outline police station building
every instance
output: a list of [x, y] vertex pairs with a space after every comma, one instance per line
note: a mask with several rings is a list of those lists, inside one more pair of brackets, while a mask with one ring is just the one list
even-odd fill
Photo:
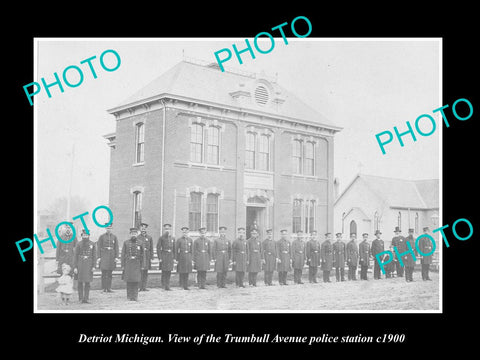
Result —
[[122, 103], [108, 111], [116, 117], [116, 132], [105, 136], [111, 149], [109, 205], [114, 215], [114, 231], [122, 240], [128, 237], [128, 229], [141, 221], [149, 224], [148, 232], [156, 239], [160, 235], [163, 222], [172, 224], [174, 233], [179, 236], [181, 226], [189, 226], [194, 237], [199, 227], [206, 227], [208, 236], [215, 236], [220, 225], [228, 226], [228, 236], [233, 240], [236, 227], [258, 228], [262, 239], [267, 228], [273, 228], [276, 239], [281, 229], [310, 231], [315, 228], [323, 238], [324, 231], [333, 231], [333, 206], [334, 202], [333, 171], [334, 134], [340, 129], [273, 80], [263, 75], [221, 71], [217, 64], [205, 65], [183, 60]]

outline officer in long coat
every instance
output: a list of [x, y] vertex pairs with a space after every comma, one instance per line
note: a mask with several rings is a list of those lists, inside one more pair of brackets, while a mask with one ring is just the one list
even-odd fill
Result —
[[[401, 256], [402, 261], [405, 268], [405, 278], [407, 282], [413, 282], [413, 276], [414, 268], [416, 261], [416, 255], [418, 255], [415, 245], [414, 229], [410, 227], [409, 234], [406, 238], [406, 244], [408, 244], [411, 246], [407, 246], [406, 252], [408, 252], [411, 248], [415, 255], [414, 257], [411, 253], [405, 253], [407, 254]], [[403, 254], [400, 251], [399, 254]]]
[[358, 247], [356, 243], [356, 233], [351, 233], [350, 236], [350, 240], [347, 244], [346, 249], [346, 257], [348, 268], [348, 274], [347, 276], [348, 280], [356, 280], [356, 274], [358, 262]]
[[74, 249], [78, 242], [76, 236], [71, 241], [72, 233], [70, 226], [65, 226], [64, 231], [60, 235], [63, 241], [58, 241], [57, 244], [56, 251], [57, 273], [61, 275], [63, 274], [62, 269], [62, 265], [65, 263], [70, 266], [70, 275], [72, 275], [74, 270]]
[[176, 252], [175, 251], [176, 248], [175, 239], [171, 234], [172, 228], [171, 224], [163, 224], [163, 234], [159, 239], [157, 243], [157, 255], [159, 259], [159, 270], [162, 270], [161, 277], [161, 285], [164, 290], [170, 291], [170, 284], [171, 272], [173, 271], [174, 265], [176, 261], [175, 256]]
[[[418, 248], [421, 258], [421, 268], [422, 280], [426, 281], [430, 281], [429, 274], [429, 269], [431, 262], [432, 264], [433, 247], [432, 243], [430, 239], [426, 237], [421, 237], [418, 243]], [[427, 234], [429, 231], [429, 227], [424, 227], [423, 230], [424, 234]], [[427, 254], [429, 255], [422, 255]]]
[[367, 273], [371, 256], [371, 249], [370, 245], [368, 241], [368, 233], [363, 233], [362, 236], [363, 240], [362, 241], [359, 245], [359, 255], [360, 275], [360, 279], [363, 280], [368, 280], [368, 276]]
[[245, 228], [239, 227], [237, 230], [237, 237], [234, 241], [232, 245], [232, 266], [235, 273], [235, 279], [237, 287], [245, 287], [243, 282], [244, 280], [244, 275], [247, 270], [247, 245], [245, 237]]
[[249, 285], [256, 287], [257, 278], [257, 274], [261, 271], [262, 263], [262, 251], [261, 242], [258, 237], [258, 229], [251, 229], [251, 238], [247, 242], [247, 251], [248, 257], [247, 264], [247, 268], [249, 279]]
[[323, 273], [323, 282], [330, 282], [330, 272], [332, 268], [333, 264], [333, 247], [331, 243], [331, 233], [325, 233], [325, 241], [321, 245], [320, 253], [321, 261], [321, 266]]
[[139, 291], [149, 291], [146, 287], [148, 278], [148, 272], [151, 268], [151, 261], [153, 260], [154, 252], [153, 237], [147, 234], [147, 230], [148, 224], [144, 223], [140, 223], [140, 235], [137, 236], [137, 241], [142, 244], [144, 253], [143, 256], [141, 274], [141, 279], [139, 289]]
[[262, 259], [264, 271], [264, 283], [268, 286], [272, 286], [272, 282], [273, 274], [276, 268], [276, 254], [275, 243], [273, 239], [273, 229], [266, 229], [266, 237], [262, 243]]
[[[406, 240], [404, 239], [406, 238], [401, 235], [401, 229], [397, 226], [394, 231], [395, 236], [392, 239], [391, 244], [395, 247], [396, 247], [398, 252], [401, 253], [407, 251]], [[404, 269], [402, 265], [401, 267], [400, 261], [396, 261], [396, 272], [398, 277], [403, 277], [404, 273]]]
[[138, 301], [138, 296], [139, 284], [141, 280], [141, 273], [143, 262], [143, 257], [144, 253], [143, 244], [138, 239], [138, 229], [133, 226], [130, 230], [130, 239], [124, 241], [121, 256], [121, 264], [123, 271], [122, 277], [126, 284], [127, 299], [133, 301]]
[[188, 277], [192, 270], [193, 244], [193, 240], [189, 236], [189, 228], [185, 226], [181, 228], [182, 232], [182, 237], [178, 238], [176, 242], [175, 248], [177, 264], [177, 271], [179, 274], [179, 283], [181, 287], [185, 290], [189, 290], [188, 285]]
[[[384, 247], [384, 242], [381, 238], [380, 240], [380, 235], [382, 234], [380, 230], [376, 230], [375, 233], [376, 239], [373, 240], [371, 246], [371, 253], [373, 258], [374, 264], [374, 279], [381, 279], [381, 272], [380, 268], [379, 261], [376, 256], [377, 254], [381, 253], [385, 250]], [[385, 256], [385, 255], [386, 254], [382, 255], [380, 260], [384, 261], [383, 260]]]
[[197, 278], [199, 289], [205, 289], [206, 281], [206, 274], [210, 267], [211, 253], [211, 244], [210, 240], [206, 236], [206, 227], [199, 228], [200, 236], [194, 240], [194, 251], [193, 255], [194, 267], [197, 271]]
[[303, 233], [302, 229], [297, 231], [297, 236], [292, 242], [292, 265], [294, 273], [294, 283], [299, 284], [303, 284], [302, 280], [301, 282], [303, 268], [305, 264], [305, 243], [303, 239]]
[[227, 228], [224, 226], [219, 226], [219, 237], [215, 239], [212, 244], [212, 257], [215, 263], [214, 270], [217, 274], [216, 279], [218, 288], [226, 288], [226, 278], [228, 270], [230, 265], [232, 253], [232, 246], [231, 241], [226, 238], [226, 234]]
[[78, 281], [78, 289], [79, 301], [83, 303], [88, 303], [89, 297], [90, 284], [93, 280], [93, 272], [95, 268], [96, 260], [96, 253], [94, 243], [89, 240], [89, 234], [83, 229], [81, 234], [82, 240], [77, 245], [74, 250], [74, 273]]
[[333, 245], [333, 264], [335, 268], [336, 277], [336, 281], [345, 281], [344, 274], [346, 249], [346, 245], [342, 240], [342, 233], [336, 233], [337, 241]]
[[116, 262], [119, 256], [119, 246], [117, 237], [111, 232], [112, 224], [106, 227], [106, 233], [101, 235], [97, 243], [97, 251], [99, 258], [99, 265], [101, 272], [101, 280], [102, 290], [105, 292], [112, 292], [111, 288], [112, 280], [112, 272], [116, 267]]
[[309, 283], [318, 283], [316, 278], [318, 270], [318, 265], [319, 267], [321, 263], [320, 250], [320, 244], [317, 238], [317, 230], [312, 230], [310, 239], [306, 242], [306, 261], [309, 268]]
[[280, 232], [280, 238], [276, 244], [277, 269], [278, 273], [279, 283], [281, 285], [287, 285], [287, 275], [291, 268], [291, 244], [287, 238], [287, 230], [283, 228]]

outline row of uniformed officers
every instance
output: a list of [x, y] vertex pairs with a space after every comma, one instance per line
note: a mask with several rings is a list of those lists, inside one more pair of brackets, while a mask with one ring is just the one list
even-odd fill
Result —
[[[237, 238], [231, 242], [226, 236], [227, 227], [219, 227], [219, 236], [212, 240], [206, 237], [206, 228], [199, 228], [200, 235], [194, 241], [189, 235], [190, 228], [182, 227], [182, 236], [176, 239], [171, 235], [172, 229], [171, 224], [165, 224], [163, 234], [157, 242], [157, 252], [161, 274], [161, 287], [170, 291], [170, 278], [175, 265], [181, 288], [188, 290], [189, 275], [194, 268], [197, 272], [197, 280], [199, 289], [205, 289], [206, 274], [213, 259], [218, 288], [226, 288], [226, 276], [230, 267], [235, 273], [235, 282], [237, 287], [244, 287], [244, 276], [247, 271], [249, 285], [256, 286], [258, 273], [264, 270], [264, 283], [271, 287], [274, 271], [278, 272], [279, 285], [287, 285], [287, 273], [293, 269], [294, 284], [302, 284], [302, 269], [308, 264], [308, 278], [310, 283], [316, 283], [318, 267], [323, 271], [323, 282], [330, 282], [330, 271], [335, 268], [336, 281], [345, 281], [345, 265], [348, 266], [347, 280], [356, 280], [357, 266], [360, 265], [360, 280], [368, 280], [367, 271], [372, 257], [374, 262], [374, 279], [380, 279], [380, 267], [375, 255], [384, 251], [384, 242], [380, 238], [381, 233], [378, 229], [370, 246], [367, 233], [362, 234], [363, 240], [357, 245], [356, 234], [352, 233], [347, 244], [343, 242], [341, 233], [336, 234], [337, 241], [332, 242], [332, 233], [326, 233], [324, 242], [320, 243], [316, 231], [312, 231], [307, 241], [303, 241], [303, 231], [297, 232], [297, 236], [291, 243], [288, 239], [288, 230], [280, 230], [280, 240], [274, 242], [272, 229], [266, 230], [266, 238], [261, 242], [257, 229], [252, 229], [250, 239], [246, 239], [244, 227], [237, 228]], [[79, 301], [88, 303], [88, 295], [95, 265], [102, 270], [102, 288], [104, 292], [111, 292], [112, 273], [119, 260], [118, 239], [111, 231], [111, 224], [105, 234], [101, 235], [96, 244], [89, 240], [89, 235], [82, 230], [82, 239], [78, 244], [72, 243], [67, 244], [60, 242], [56, 252], [59, 269], [64, 262], [69, 262], [78, 281]], [[128, 299], [137, 301], [139, 291], [147, 291], [147, 279], [153, 256], [153, 239], [147, 232], [148, 224], [142, 222], [140, 232], [135, 228], [130, 228], [130, 238], [124, 242], [120, 262], [123, 270], [122, 277], [126, 284]], [[391, 245], [401, 246], [412, 240], [414, 245], [413, 232], [405, 239], [397, 228]], [[385, 266], [386, 277], [392, 277], [392, 273], [396, 270], [398, 276], [403, 276], [398, 267], [398, 259]], [[407, 272], [407, 281], [412, 281], [413, 266], [407, 255], [403, 258]], [[429, 281], [428, 274], [424, 277], [424, 262], [428, 262], [427, 257], [422, 257], [422, 278]], [[72, 249], [73, 258], [65, 256]], [[427, 254], [428, 248], [421, 251]]]

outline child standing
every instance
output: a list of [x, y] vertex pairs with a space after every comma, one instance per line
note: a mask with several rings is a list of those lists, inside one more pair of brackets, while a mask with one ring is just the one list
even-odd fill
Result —
[[62, 273], [61, 277], [57, 280], [59, 284], [59, 285], [56, 290], [60, 295], [62, 302], [63, 305], [68, 305], [70, 298], [70, 297], [73, 292], [73, 280], [71, 276], [70, 277], [70, 272], [71, 268], [68, 264], [64, 263], [63, 265], [62, 263]]

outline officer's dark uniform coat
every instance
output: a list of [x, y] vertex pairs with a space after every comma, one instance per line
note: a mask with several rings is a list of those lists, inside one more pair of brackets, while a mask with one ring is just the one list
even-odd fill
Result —
[[350, 266], [357, 266], [358, 264], [359, 252], [357, 244], [352, 239], [351, 241], [347, 243], [346, 250], [346, 254], [347, 264]]
[[182, 236], [178, 239], [176, 244], [177, 268], [177, 273], [191, 273], [192, 271], [193, 244], [193, 240], [189, 237]]
[[247, 251], [248, 257], [247, 272], [260, 272], [262, 265], [262, 259], [261, 242], [258, 238], [254, 239], [255, 238], [250, 238], [247, 242]]
[[89, 282], [93, 281], [93, 268], [95, 267], [96, 259], [96, 255], [95, 246], [93, 242], [89, 240], [82, 240], [76, 245], [74, 252], [74, 268], [77, 268], [77, 278], [79, 282]]
[[[57, 242], [56, 255], [56, 260], [58, 263], [57, 273], [62, 274], [62, 264], [67, 263], [70, 267], [73, 272], [74, 264], [74, 249], [78, 243], [76, 237], [71, 241], [66, 243], [59, 241]], [[65, 241], [69, 239], [64, 239]], [[62, 238], [63, 239], [63, 235]]]
[[317, 240], [310, 239], [306, 244], [306, 254], [308, 265], [313, 267], [318, 266], [320, 266], [321, 262], [320, 245], [319, 241]]
[[362, 241], [359, 245], [359, 261], [360, 265], [367, 266], [369, 265], [369, 261], [371, 256], [371, 249], [370, 244], [366, 241]]
[[140, 242], [143, 247], [143, 251], [144, 251], [142, 258], [142, 270], [147, 270], [151, 269], [151, 262], [153, 259], [154, 252], [153, 239], [150, 235], [146, 234], [146, 235], [141, 234], [137, 236], [137, 241]]
[[330, 241], [329, 240], [325, 240], [321, 245], [321, 259], [322, 263], [321, 268], [324, 271], [329, 271], [332, 269], [333, 263], [333, 247]]
[[208, 271], [210, 267], [211, 248], [211, 244], [209, 239], [204, 236], [201, 236], [194, 240], [193, 248], [194, 248], [193, 258], [196, 271]]
[[238, 238], [233, 242], [232, 247], [232, 261], [235, 263], [234, 268], [235, 271], [243, 272], [247, 271], [247, 242], [244, 240], [240, 240], [240, 238]]
[[276, 256], [275, 241], [272, 239], [266, 239], [262, 242], [262, 246], [263, 258], [265, 262], [264, 266], [264, 270], [268, 272], [270, 271], [274, 271], [276, 268]]
[[176, 247], [175, 238], [165, 232], [159, 239], [157, 243], [157, 255], [159, 258], [159, 269], [163, 271], [173, 271], [174, 266], [174, 262], [176, 251], [175, 253]]
[[342, 241], [337, 241], [333, 243], [333, 266], [337, 268], [341, 268], [345, 266], [345, 262], [346, 248], [345, 243]]
[[291, 271], [290, 261], [291, 259], [291, 246], [290, 242], [286, 239], [284, 239], [280, 238], [277, 242], [276, 247], [276, 251], [277, 257], [280, 261], [277, 264], [277, 272], [288, 271], [286, 272]]
[[432, 251], [433, 247], [433, 246], [430, 240], [425, 237], [420, 238], [420, 239], [418, 243], [418, 247], [421, 253], [422, 257], [421, 262], [423, 264], [432, 264], [432, 255], [424, 256], [422, 254], [428, 254]]
[[232, 246], [230, 240], [226, 239], [222, 240], [221, 238], [217, 238], [213, 240], [212, 249], [212, 257], [215, 261], [214, 272], [227, 272], [229, 267], [229, 263], [232, 255]]
[[119, 255], [119, 250], [118, 239], [114, 234], [110, 233], [105, 233], [100, 236], [97, 242], [97, 252], [100, 259], [100, 263], [99, 265], [101, 270], [114, 270], [116, 266], [115, 260]]
[[295, 269], [303, 269], [303, 268], [305, 264], [305, 244], [302, 240], [297, 238], [293, 241], [291, 246], [292, 248], [292, 267]]
[[129, 239], [124, 242], [122, 250], [121, 263], [123, 269], [123, 280], [126, 282], [141, 282], [141, 270], [143, 262], [143, 257], [144, 251], [142, 243], [137, 240], [135, 242]]

